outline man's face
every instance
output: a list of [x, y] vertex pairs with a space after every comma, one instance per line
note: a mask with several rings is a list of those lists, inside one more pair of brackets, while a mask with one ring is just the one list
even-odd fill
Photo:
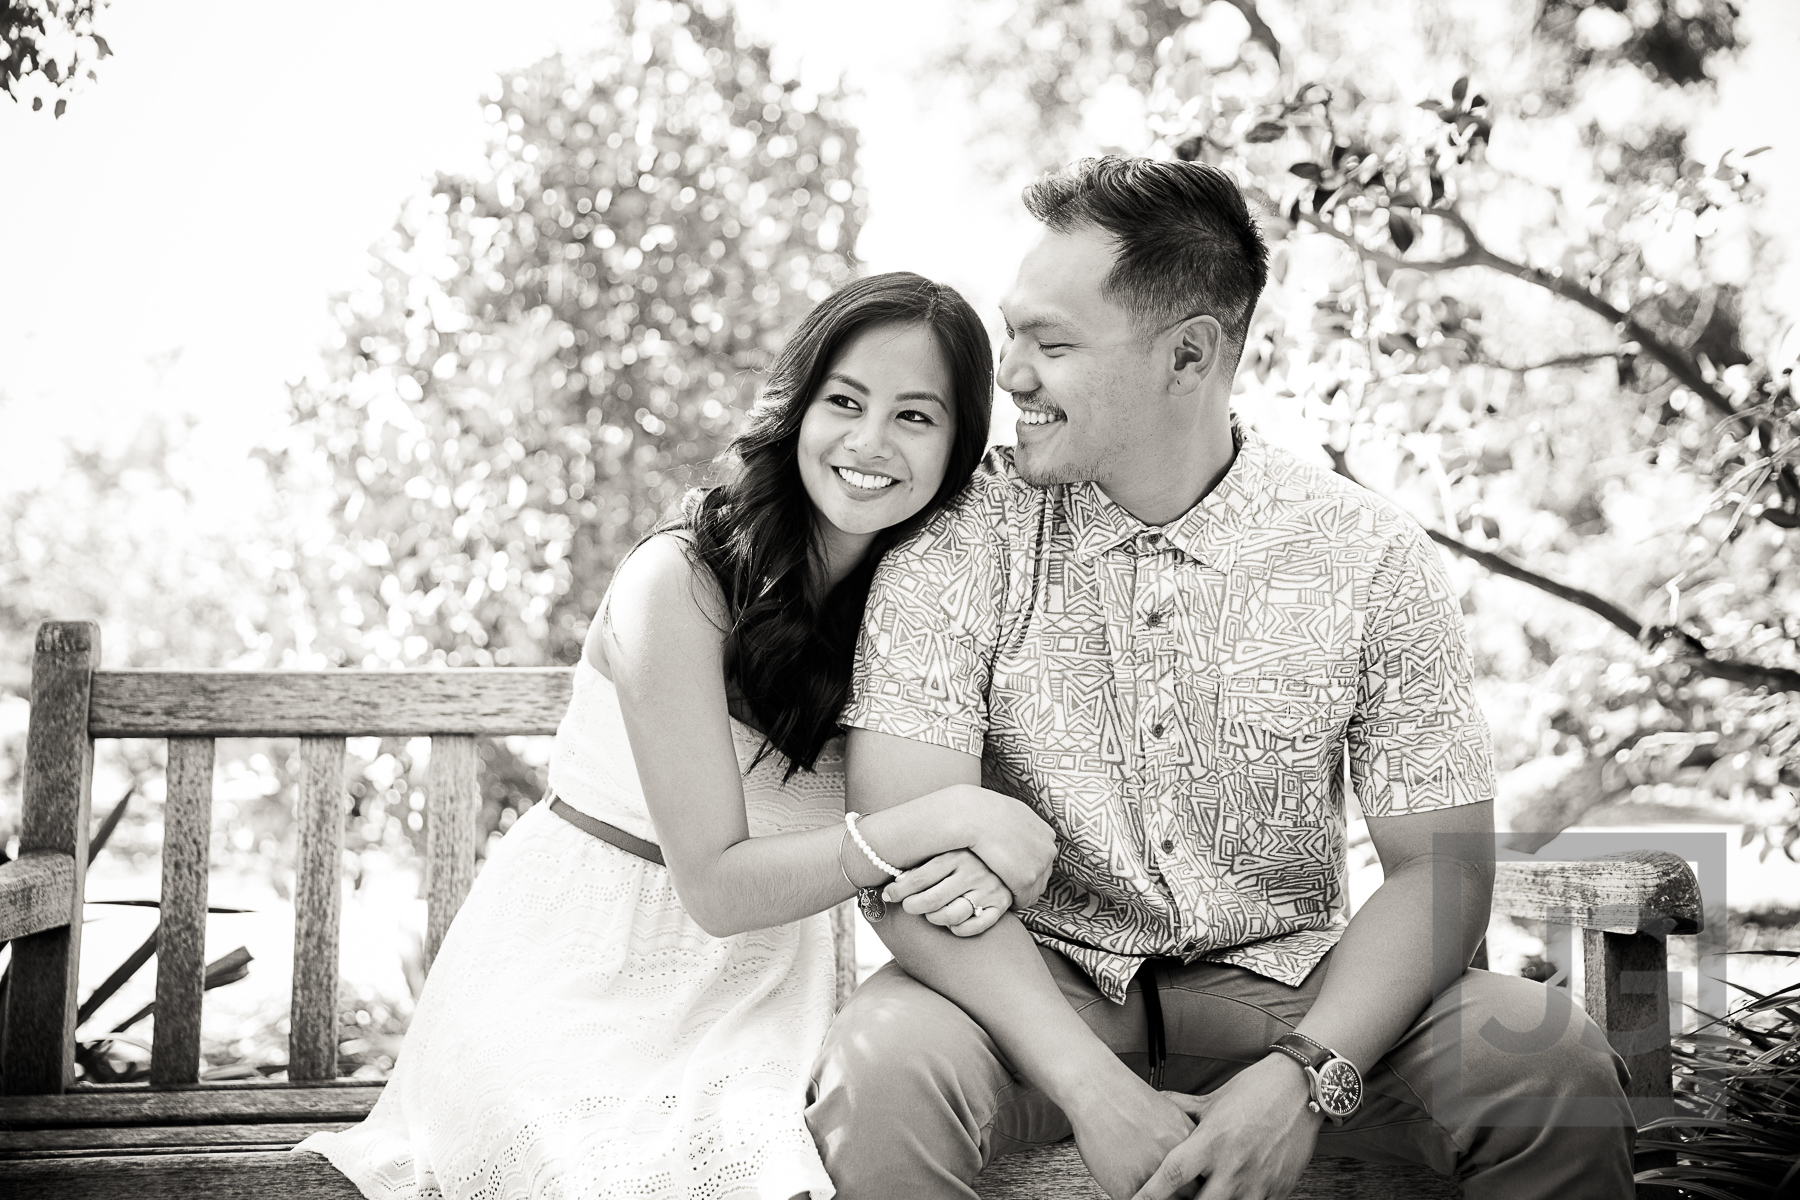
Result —
[[1114, 240], [1101, 229], [1084, 227], [1061, 233], [1046, 229], [1022, 260], [1015, 283], [1001, 305], [1008, 331], [996, 380], [1019, 406], [1016, 465], [1022, 478], [1037, 486], [1093, 480], [1105, 488], [1155, 443], [1166, 415], [1166, 371], [1159, 339], [1145, 340], [1125, 307], [1103, 294], [1102, 286], [1114, 263]]

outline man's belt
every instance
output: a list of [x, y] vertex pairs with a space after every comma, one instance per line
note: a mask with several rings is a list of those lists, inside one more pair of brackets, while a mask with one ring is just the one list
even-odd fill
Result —
[[548, 792], [545, 797], [551, 812], [591, 836], [659, 866], [666, 865], [659, 846], [581, 811], [570, 805], [552, 792]]

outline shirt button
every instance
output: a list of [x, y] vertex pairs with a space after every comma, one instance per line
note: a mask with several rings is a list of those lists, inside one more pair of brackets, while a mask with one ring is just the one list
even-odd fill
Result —
[[1152, 726], [1151, 733], [1153, 737], [1160, 738], [1164, 735], [1165, 727], [1164, 723], [1158, 722]]
[[1152, 612], [1147, 615], [1145, 619], [1147, 626], [1154, 628], [1160, 626], [1163, 621], [1163, 614], [1160, 612]]
[[1145, 535], [1147, 541], [1153, 544], [1161, 540], [1162, 535], [1160, 531], [1152, 530]]
[[1173, 852], [1175, 848], [1175, 842], [1171, 839], [1164, 839], [1161, 844], [1161, 848], [1163, 852], [1168, 853]]

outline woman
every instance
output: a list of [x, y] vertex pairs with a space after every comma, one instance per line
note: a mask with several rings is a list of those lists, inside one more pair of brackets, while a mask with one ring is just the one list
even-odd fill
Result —
[[992, 368], [986, 332], [957, 292], [908, 273], [852, 282], [815, 308], [776, 362], [750, 426], [733, 445], [737, 468], [728, 482], [691, 498], [680, 521], [641, 544], [619, 569], [590, 632], [549, 768], [554, 799], [527, 812], [493, 852], [441, 947], [391, 1082], [362, 1126], [306, 1140], [371, 1197], [831, 1197], [833, 1190], [802, 1120], [809, 1067], [834, 1012], [833, 952], [826, 909], [891, 880], [883, 863], [909, 869], [887, 894], [965, 937], [1041, 892], [1055, 844], [1048, 827], [1018, 802], [978, 788], [950, 788], [852, 822], [845, 818], [837, 716], [847, 698], [854, 641], [876, 559], [954, 496], [976, 465], [988, 425]]

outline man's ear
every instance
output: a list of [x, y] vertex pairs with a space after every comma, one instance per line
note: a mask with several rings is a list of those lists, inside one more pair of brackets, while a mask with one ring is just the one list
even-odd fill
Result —
[[1219, 322], [1211, 315], [1200, 315], [1188, 319], [1175, 329], [1172, 351], [1173, 389], [1182, 394], [1194, 390], [1213, 373], [1221, 358], [1224, 335]]

